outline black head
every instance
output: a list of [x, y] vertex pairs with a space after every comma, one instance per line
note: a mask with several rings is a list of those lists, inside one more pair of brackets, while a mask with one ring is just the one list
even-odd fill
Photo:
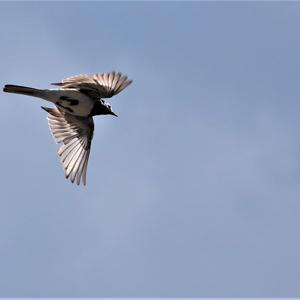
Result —
[[105, 105], [107, 108], [108, 113], [106, 114], [110, 114], [115, 116], [118, 117], [112, 110], [111, 105], [107, 103], [105, 103]]
[[113, 112], [110, 104], [106, 103], [103, 101], [96, 101], [92, 110], [90, 114], [90, 116], [101, 115], [113, 115], [117, 117], [117, 115]]

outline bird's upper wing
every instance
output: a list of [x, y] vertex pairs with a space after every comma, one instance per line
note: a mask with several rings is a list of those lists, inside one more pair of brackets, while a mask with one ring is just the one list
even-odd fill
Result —
[[132, 83], [132, 80], [128, 80], [127, 76], [113, 71], [109, 73], [97, 73], [93, 75], [88, 75], [84, 74], [71, 77], [65, 79], [60, 83], [53, 83], [53, 85], [59, 86], [63, 89], [76, 89], [82, 92], [87, 94], [91, 97], [96, 99], [103, 98], [109, 98], [119, 93], [124, 89], [130, 84]]
[[53, 108], [41, 107], [48, 112], [48, 123], [56, 143], [62, 143], [62, 144], [58, 152], [65, 171], [65, 176], [73, 182], [76, 181], [79, 186], [81, 179], [84, 185], [86, 184], [86, 175], [91, 143], [93, 137], [94, 125], [93, 119], [91, 117], [87, 118], [74, 116], [64, 112], [57, 108]]

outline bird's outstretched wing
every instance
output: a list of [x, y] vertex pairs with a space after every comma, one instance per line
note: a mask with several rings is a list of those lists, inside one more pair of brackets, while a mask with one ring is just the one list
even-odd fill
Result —
[[81, 179], [84, 185], [86, 184], [86, 175], [91, 143], [93, 137], [94, 125], [93, 119], [91, 117], [87, 118], [74, 116], [64, 112], [57, 108], [53, 108], [41, 107], [48, 112], [48, 123], [56, 143], [62, 143], [62, 144], [58, 152], [65, 171], [65, 177], [70, 179], [72, 182], [76, 181], [79, 186]]
[[132, 80], [128, 80], [127, 76], [113, 71], [109, 73], [97, 73], [93, 75], [88, 75], [84, 74], [71, 77], [65, 79], [60, 83], [53, 83], [51, 84], [59, 86], [63, 89], [76, 89], [82, 92], [87, 94], [91, 97], [96, 99], [103, 98], [109, 98], [119, 93], [124, 89], [130, 84], [132, 83]]

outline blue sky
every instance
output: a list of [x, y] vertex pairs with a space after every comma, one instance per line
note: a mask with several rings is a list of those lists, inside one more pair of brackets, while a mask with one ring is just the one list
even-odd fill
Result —
[[10, 3], [0, 2], [0, 80], [2, 85], [9, 83], [48, 88], [50, 83], [72, 75], [116, 70], [128, 74], [134, 81], [130, 87], [110, 101], [119, 118], [97, 116], [86, 187], [73, 185], [64, 179], [55, 144], [47, 126], [46, 114], [39, 106], [48, 104], [39, 99], [1, 93], [2, 116], [0, 122], [2, 128], [0, 210], [0, 296], [5, 297], [300, 297], [300, 123], [299, 119], [300, 109], [300, 3], [292, 2], [151, 2], [100, 2]]

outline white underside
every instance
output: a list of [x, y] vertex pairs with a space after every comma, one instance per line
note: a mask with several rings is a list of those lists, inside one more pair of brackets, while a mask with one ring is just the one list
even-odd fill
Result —
[[[68, 113], [74, 115], [79, 116], [83, 116], [85, 117], [89, 115], [94, 105], [95, 101], [89, 97], [83, 94], [76, 90], [72, 90], [68, 89], [70, 90], [44, 90], [41, 96], [40, 97], [55, 104], [58, 107]], [[78, 105], [72, 105], [71, 106], [70, 101], [66, 101], [59, 99], [63, 96], [73, 99], [71, 100], [78, 100]], [[66, 109], [62, 108], [64, 107], [69, 108], [69, 109]], [[69, 110], [70, 108], [74, 112], [72, 112]], [[59, 103], [60, 105], [56, 104]]]

